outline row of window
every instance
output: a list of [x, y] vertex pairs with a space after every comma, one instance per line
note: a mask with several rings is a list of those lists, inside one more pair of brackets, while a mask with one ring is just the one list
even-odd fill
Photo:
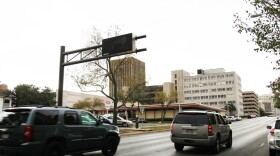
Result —
[[226, 95], [210, 95], [208, 96], [197, 96], [189, 97], [185, 97], [185, 100], [199, 100], [202, 99], [200, 100], [207, 99], [213, 99], [222, 98], [226, 98]]
[[212, 75], [197, 77], [188, 78], [184, 80], [185, 82], [188, 81], [188, 82], [195, 81], [209, 80], [218, 79], [229, 78], [234, 77], [234, 74], [225, 74], [225, 75], [223, 74], [221, 75]]
[[202, 83], [188, 84], [183, 87], [186, 88], [194, 88], [199, 87], [214, 86], [229, 85], [235, 84], [234, 83], [234, 81], [223, 81], [221, 82], [210, 82]]
[[201, 102], [201, 104], [208, 105], [222, 105], [231, 104], [235, 104], [235, 101], [218, 101], [214, 102]]
[[215, 89], [210, 89], [196, 90], [192, 90], [184, 91], [184, 94], [192, 94], [203, 93], [218, 92], [229, 91], [233, 91], [233, 88], [213, 88]]

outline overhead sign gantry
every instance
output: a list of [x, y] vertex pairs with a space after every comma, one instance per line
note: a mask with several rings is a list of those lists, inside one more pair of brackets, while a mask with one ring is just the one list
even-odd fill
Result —
[[[59, 79], [58, 96], [58, 100], [57, 102], [58, 106], [62, 106], [63, 96], [63, 91], [64, 71], [64, 67], [70, 65], [93, 61], [117, 56], [145, 51], [147, 50], [146, 48], [140, 49], [136, 49], [135, 42], [138, 39], [146, 38], [146, 35], [140, 36], [136, 36], [131, 33], [123, 35], [105, 39], [102, 40], [102, 45], [99, 45], [71, 51], [65, 51], [65, 46], [61, 46], [60, 54], [59, 75]], [[93, 58], [85, 58], [88, 56], [82, 56], [82, 52], [90, 50], [95, 50], [99, 48], [102, 48], [102, 56]], [[73, 55], [74, 53], [74, 57], [70, 58], [70, 60], [68, 56]], [[74, 59], [80, 56], [80, 59], [76, 60]]]

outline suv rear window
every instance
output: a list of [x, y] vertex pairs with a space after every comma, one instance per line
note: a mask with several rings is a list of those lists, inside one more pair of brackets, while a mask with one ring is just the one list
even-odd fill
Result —
[[36, 110], [35, 116], [34, 125], [56, 125], [58, 120], [59, 111], [57, 110], [38, 110], [37, 112]]
[[208, 124], [208, 118], [207, 114], [203, 113], [178, 113], [174, 119], [173, 123], [182, 124], [201, 124], [205, 125]]
[[280, 129], [280, 120], [276, 120], [275, 127], [275, 129]]
[[30, 109], [11, 109], [13, 110], [9, 110], [3, 111], [0, 115], [0, 125], [10, 125], [14, 126], [19, 125], [23, 123], [26, 123], [28, 117], [30, 112]]

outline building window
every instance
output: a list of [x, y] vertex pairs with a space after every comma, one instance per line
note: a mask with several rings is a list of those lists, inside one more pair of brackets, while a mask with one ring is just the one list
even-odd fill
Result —
[[175, 78], [177, 78], [177, 74], [175, 74]]

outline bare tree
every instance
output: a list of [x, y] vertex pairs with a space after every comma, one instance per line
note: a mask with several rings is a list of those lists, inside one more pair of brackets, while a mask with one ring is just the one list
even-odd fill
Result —
[[95, 110], [96, 107], [104, 106], [104, 101], [102, 99], [98, 98], [86, 98], [82, 100], [79, 100], [75, 103], [74, 103], [73, 107], [75, 108], [88, 110], [90, 111]]
[[[117, 124], [117, 109], [119, 100], [118, 95], [118, 85], [116, 77], [123, 64], [128, 57], [131, 57], [132, 54], [117, 57], [120, 60], [117, 65], [112, 66], [112, 59], [111, 57], [100, 60], [85, 63], [78, 67], [74, 68], [71, 72], [71, 76], [78, 86], [83, 92], [99, 92], [108, 98], [112, 100], [114, 104], [113, 119], [113, 124]], [[121, 30], [119, 26], [113, 26], [108, 28], [107, 32], [103, 32], [94, 27], [90, 33], [91, 36], [87, 45], [89, 47], [94, 46], [101, 45], [104, 38], [108, 38], [112, 37], [119, 36]], [[83, 53], [83, 57], [88, 58], [93, 58], [102, 56], [102, 48], [98, 48], [100, 49], [90, 50]], [[109, 83], [110, 81], [113, 86], [113, 90], [112, 95], [107, 94]]]

